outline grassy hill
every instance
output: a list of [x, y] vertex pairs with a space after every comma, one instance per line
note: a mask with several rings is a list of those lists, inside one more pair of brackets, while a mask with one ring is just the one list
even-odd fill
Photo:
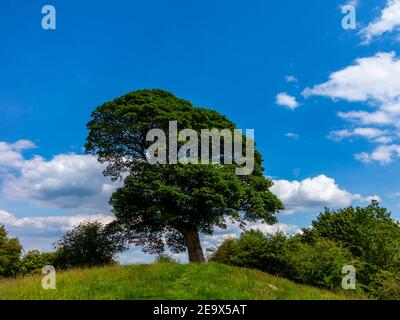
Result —
[[41, 285], [41, 276], [36, 276], [6, 280], [0, 280], [0, 299], [126, 299], [203, 299], [207, 300], [232, 299], [259, 299], [263, 300], [276, 299], [326, 299], [331, 300], [356, 298], [343, 293], [336, 293], [307, 286], [296, 284], [290, 281], [258, 271], [216, 264], [193, 265], [183, 264], [161, 264], [118, 266], [73, 270], [57, 274], [57, 290], [42, 290]]

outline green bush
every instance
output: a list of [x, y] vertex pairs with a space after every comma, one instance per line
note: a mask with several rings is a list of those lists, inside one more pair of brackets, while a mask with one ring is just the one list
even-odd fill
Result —
[[229, 265], [235, 265], [235, 260], [234, 260], [237, 255], [237, 251], [236, 246], [237, 242], [236, 238], [228, 237], [217, 247], [208, 249], [209, 252], [208, 261], [213, 262], [221, 263]]
[[155, 263], [178, 263], [178, 261], [166, 254], [162, 253], [158, 255], [155, 260]]
[[354, 259], [349, 251], [341, 246], [330, 240], [321, 238], [316, 240], [313, 244], [303, 243], [299, 237], [294, 237], [288, 241], [283, 259], [286, 265], [285, 272], [285, 276], [290, 278], [298, 282], [331, 289], [340, 289], [343, 276], [342, 272], [342, 268], [347, 265], [359, 266], [358, 261]]
[[386, 208], [380, 207], [377, 202], [373, 202], [371, 205], [364, 208], [358, 207], [350, 207], [342, 209], [336, 211], [327, 209], [318, 216], [317, 220], [312, 222], [312, 228], [305, 230], [304, 238], [309, 240], [315, 237], [321, 237], [329, 239], [339, 243], [348, 249], [353, 255], [366, 263], [371, 274], [380, 270], [395, 271], [400, 271], [400, 226], [398, 222], [391, 218], [391, 214]]
[[383, 300], [400, 300], [400, 274], [387, 271], [381, 271], [375, 275], [375, 288], [374, 293], [377, 298]]
[[332, 210], [326, 209], [313, 223], [311, 228], [303, 229], [303, 233], [289, 238], [282, 234], [270, 235], [265, 236], [261, 231], [250, 231], [243, 233], [239, 239], [226, 239], [212, 254], [209, 260], [227, 264], [258, 269], [277, 275], [283, 276], [301, 283], [333, 289], [340, 289], [343, 276], [342, 268], [347, 265], [353, 265], [356, 269], [356, 288], [368, 294], [383, 299], [397, 299], [400, 285], [400, 225], [396, 220], [392, 219], [389, 211], [375, 202], [365, 208], [357, 207], [350, 207], [338, 210]]
[[274, 274], [281, 275], [285, 275], [287, 267], [286, 254], [287, 238], [284, 234], [280, 233], [272, 235], [265, 235], [259, 230], [251, 230], [242, 233], [239, 239], [231, 238], [225, 239], [223, 243], [216, 248], [212, 248], [209, 261], [244, 267], [257, 269]]
[[218, 248], [214, 250], [210, 258], [211, 261], [232, 265], [258, 269], [276, 275], [283, 276], [301, 283], [334, 289], [340, 288], [343, 275], [341, 272], [344, 265], [358, 265], [358, 263], [352, 256], [348, 250], [336, 244], [332, 241], [320, 238], [310, 244], [302, 241], [301, 237], [295, 237], [289, 238], [280, 232], [274, 235], [265, 235], [260, 231], [252, 231], [244, 232], [238, 240], [232, 239], [226, 239]]
[[34, 250], [29, 252], [21, 259], [20, 264], [20, 273], [24, 275], [31, 274], [41, 273], [44, 266], [49, 265], [53, 265], [55, 261], [55, 253], [47, 253], [41, 252], [37, 250]]
[[8, 277], [17, 275], [19, 268], [19, 263], [22, 250], [22, 246], [20, 244], [18, 239], [9, 237], [4, 227], [5, 226], [0, 225], [0, 277]]
[[114, 235], [109, 233], [107, 228], [97, 221], [93, 222], [89, 221], [80, 224], [70, 231], [65, 234], [55, 245], [56, 250], [54, 262], [56, 268], [64, 269], [78, 267], [85, 267], [100, 266], [115, 263], [114, 256], [125, 249], [124, 245], [118, 241], [115, 241]]

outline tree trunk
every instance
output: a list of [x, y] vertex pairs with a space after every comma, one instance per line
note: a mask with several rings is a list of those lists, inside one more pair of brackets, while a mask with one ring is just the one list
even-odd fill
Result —
[[200, 241], [199, 234], [197, 230], [186, 229], [182, 232], [188, 252], [189, 260], [190, 263], [202, 263], [205, 261]]

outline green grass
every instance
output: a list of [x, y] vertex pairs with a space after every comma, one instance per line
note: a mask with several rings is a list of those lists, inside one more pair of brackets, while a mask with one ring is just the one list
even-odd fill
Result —
[[297, 284], [287, 280], [258, 271], [217, 264], [206, 264], [202, 265], [190, 264], [162, 264], [117, 266], [87, 269], [80, 269], [57, 273], [57, 290], [45, 290], [41, 288], [41, 276], [33, 276], [16, 279], [0, 280], [0, 299], [24, 300], [33, 299], [44, 300], [63, 299], [71, 300], [116, 299], [122, 300], [133, 299], [161, 299], [184, 300], [198, 299], [211, 300], [232, 299], [255, 300], [286, 299], [307, 300], [322, 299], [327, 300], [358, 299], [345, 293], [337, 293]]

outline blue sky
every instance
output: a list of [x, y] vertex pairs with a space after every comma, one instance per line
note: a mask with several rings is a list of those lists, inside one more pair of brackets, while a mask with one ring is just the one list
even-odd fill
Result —
[[[146, 88], [163, 88], [202, 107], [215, 109], [232, 119], [239, 128], [255, 129], [256, 142], [265, 159], [266, 174], [276, 180], [275, 190], [284, 201], [289, 210], [279, 215], [280, 227], [289, 232], [308, 225], [325, 206], [366, 205], [372, 196], [378, 196], [382, 204], [390, 208], [396, 218], [400, 218], [400, 65], [400, 5], [398, 0], [367, 0], [351, 1], [357, 11], [357, 30], [343, 30], [341, 6], [347, 1], [293, 0], [271, 1], [194, 1], [190, 0], [128, 1], [64, 1], [51, 0], [41, 1], [4, 0], [0, 4], [0, 223], [4, 223], [13, 235], [19, 236], [27, 248], [48, 249], [51, 242], [80, 219], [95, 214], [105, 219], [110, 217], [107, 199], [115, 186], [101, 176], [101, 168], [84, 155], [82, 149], [87, 134], [86, 125], [92, 110], [102, 103], [134, 90]], [[57, 9], [57, 30], [44, 30], [41, 26], [41, 8], [48, 3]], [[135, 253], [127, 260], [139, 261], [144, 257]]]

